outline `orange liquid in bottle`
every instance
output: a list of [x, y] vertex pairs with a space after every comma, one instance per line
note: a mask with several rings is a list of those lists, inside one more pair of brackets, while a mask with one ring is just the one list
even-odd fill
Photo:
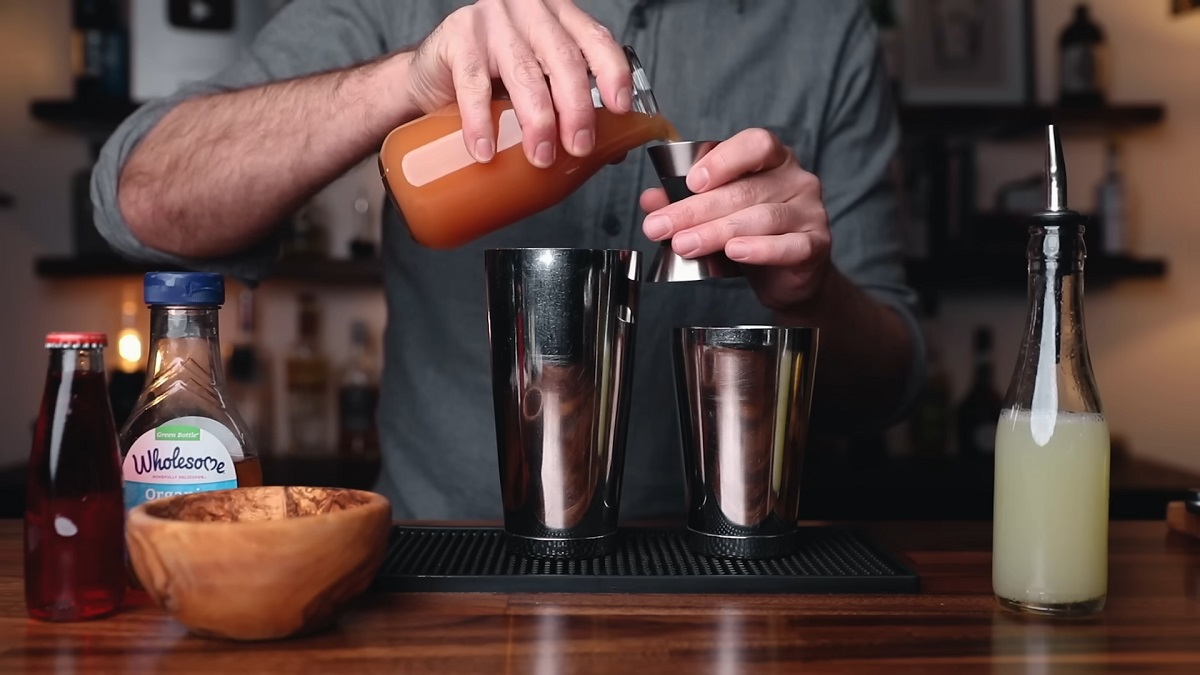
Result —
[[559, 203], [605, 166], [621, 158], [625, 153], [651, 141], [677, 139], [677, 132], [665, 118], [637, 112], [617, 114], [602, 108], [596, 108], [596, 146], [592, 153], [583, 159], [572, 156], [559, 144], [554, 165], [542, 170], [527, 162], [521, 142], [522, 134], [510, 100], [494, 100], [491, 105], [497, 140], [495, 157], [487, 164], [476, 163], [466, 149], [457, 105], [451, 105], [393, 130], [385, 139], [379, 157], [380, 170], [390, 198], [404, 216], [414, 240], [425, 246], [441, 249], [457, 247]]

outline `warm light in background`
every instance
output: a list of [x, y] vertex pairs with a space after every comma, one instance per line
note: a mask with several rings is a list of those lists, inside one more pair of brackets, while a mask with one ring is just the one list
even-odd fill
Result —
[[141, 367], [143, 358], [143, 341], [138, 330], [134, 327], [136, 322], [137, 314], [137, 305], [132, 301], [125, 301], [122, 305], [122, 328], [119, 332], [117, 341], [118, 365], [121, 371], [129, 373], [137, 371]]
[[129, 372], [137, 369], [140, 365], [142, 358], [142, 341], [136, 330], [127, 328], [120, 331], [118, 339], [118, 354], [121, 360], [123, 369]]

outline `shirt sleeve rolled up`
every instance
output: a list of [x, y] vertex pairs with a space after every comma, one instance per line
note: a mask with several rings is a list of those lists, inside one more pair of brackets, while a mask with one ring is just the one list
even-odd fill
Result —
[[[380, 0], [293, 0], [271, 19], [247, 49], [223, 71], [206, 80], [190, 83], [172, 95], [145, 103], [119, 126], [104, 145], [91, 176], [91, 194], [96, 228], [116, 251], [128, 258], [169, 267], [218, 272], [254, 284], [266, 277], [279, 252], [278, 232], [239, 254], [209, 259], [188, 258], [153, 249], [140, 242], [131, 231], [120, 210], [118, 196], [121, 171], [143, 138], [173, 109], [188, 99], [247, 88], [263, 84], [348, 67], [385, 54], [387, 43], [382, 33]], [[179, 181], [191, 180], [188, 176], [178, 176]]]

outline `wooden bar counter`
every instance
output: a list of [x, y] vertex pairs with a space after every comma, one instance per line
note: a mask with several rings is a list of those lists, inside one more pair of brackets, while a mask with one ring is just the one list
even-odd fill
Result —
[[378, 595], [365, 597], [332, 629], [311, 637], [267, 643], [240, 644], [193, 637], [161, 611], [136, 596], [119, 616], [87, 623], [51, 624], [28, 619], [24, 609], [19, 521], [0, 521], [0, 672], [344, 673], [397, 672], [556, 674], [582, 672], [651, 673], [917, 673], [1200, 672], [1200, 542], [1169, 531], [1163, 522], [1119, 521], [1112, 523], [1109, 606], [1099, 618], [1069, 621], [1022, 617], [999, 609], [990, 595], [990, 522], [886, 523], [866, 526], [878, 540], [907, 561], [923, 577], [920, 595], [869, 596], [597, 595], [465, 594]]

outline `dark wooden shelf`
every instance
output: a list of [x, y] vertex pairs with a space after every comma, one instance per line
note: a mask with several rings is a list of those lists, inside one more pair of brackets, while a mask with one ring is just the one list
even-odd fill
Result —
[[30, 105], [30, 113], [33, 118], [46, 122], [82, 130], [97, 131], [112, 130], [140, 106], [139, 104], [126, 100], [99, 99], [92, 101], [60, 100], [33, 100]]
[[[921, 291], [982, 291], [989, 290], [1025, 292], [1027, 279], [1026, 262], [1022, 255], [997, 255], [961, 254], [939, 261], [909, 261], [906, 265], [909, 283]], [[1088, 287], [1105, 286], [1124, 280], [1161, 278], [1166, 275], [1167, 263], [1159, 259], [1145, 259], [1123, 256], [1105, 256], [1089, 255], [1085, 265], [1084, 281]]]
[[382, 262], [377, 258], [359, 260], [341, 259], [313, 260], [284, 260], [277, 263], [268, 278], [297, 282], [309, 282], [326, 285], [376, 287], [382, 287]]
[[[978, 212], [966, 217], [958, 243], [948, 242], [935, 245], [928, 259], [906, 262], [909, 282], [923, 292], [966, 290], [1000, 290], [1024, 292], [1027, 280], [1026, 249], [1028, 245], [1029, 219], [1022, 215], [991, 212]], [[1127, 255], [1110, 255], [1103, 252], [1102, 229], [1093, 215], [1085, 213], [1084, 239], [1088, 253], [1085, 265], [1085, 281], [1089, 287], [1109, 285], [1123, 280], [1160, 278], [1166, 275], [1167, 267], [1165, 260]]]
[[[1165, 107], [1154, 103], [1129, 103], [1090, 108], [1065, 108], [1041, 105], [902, 105], [898, 112], [905, 132], [936, 135], [959, 134], [1013, 136], [1039, 133], [1046, 124], [1054, 122], [1063, 126], [1065, 133], [1104, 131], [1151, 126], [1165, 119]], [[50, 123], [90, 130], [113, 129], [140, 105], [129, 100], [105, 100], [87, 101], [44, 99], [32, 101], [29, 111], [34, 118]]]
[[906, 134], [938, 136], [959, 135], [1013, 137], [1042, 134], [1047, 124], [1054, 123], [1066, 134], [1106, 132], [1152, 126], [1161, 122], [1165, 117], [1165, 109], [1162, 105], [1150, 103], [1108, 105], [1094, 108], [1067, 108], [1033, 105], [985, 105], [973, 106], [909, 105], [901, 106], [899, 113], [902, 128]]
[[[1026, 278], [1025, 261], [1021, 255], [996, 255], [962, 254], [939, 261], [910, 261], [906, 263], [909, 282], [921, 290], [1024, 290]], [[382, 284], [382, 272], [380, 260], [295, 260], [278, 262], [268, 279], [329, 285], [375, 287]], [[50, 257], [36, 260], [36, 275], [46, 279], [85, 279], [103, 277], [137, 276], [150, 271], [163, 270], [165, 266], [136, 263], [113, 257], [76, 258], [66, 257]], [[1165, 277], [1167, 265], [1164, 260], [1091, 255], [1088, 259], [1085, 274], [1088, 284], [1106, 284], [1127, 279]]]
[[[339, 286], [378, 287], [382, 282], [382, 266], [378, 259], [359, 260], [337, 259], [320, 260], [282, 260], [276, 263], [268, 279]], [[37, 276], [48, 279], [84, 279], [102, 277], [138, 276], [150, 271], [169, 269], [165, 266], [131, 262], [117, 257], [104, 256], [87, 258], [61, 257], [40, 258], [36, 261], [35, 268]]]

